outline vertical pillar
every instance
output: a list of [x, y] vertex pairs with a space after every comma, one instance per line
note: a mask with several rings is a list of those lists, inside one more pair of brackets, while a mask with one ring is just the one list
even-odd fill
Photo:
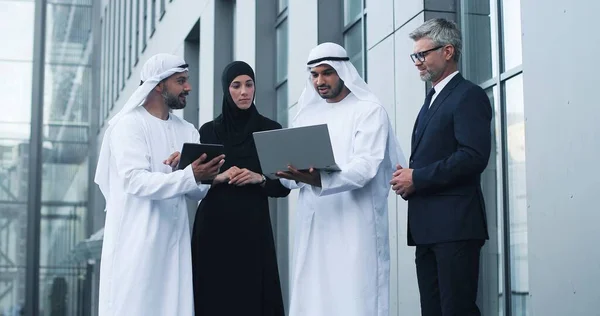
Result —
[[46, 0], [35, 0], [35, 17], [33, 55], [31, 127], [28, 167], [28, 181], [29, 185], [28, 198], [27, 241], [26, 288], [25, 314], [31, 316], [37, 316], [39, 312], [39, 274], [40, 240], [41, 196], [42, 156], [42, 149], [43, 135], [42, 131], [43, 119], [44, 91], [45, 63], [45, 48]]

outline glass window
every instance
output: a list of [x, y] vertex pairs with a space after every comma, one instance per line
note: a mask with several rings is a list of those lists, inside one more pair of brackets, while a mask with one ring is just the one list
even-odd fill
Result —
[[[463, 54], [461, 60], [461, 70], [468, 79], [484, 86], [494, 108], [492, 148], [489, 164], [482, 176], [482, 187], [485, 198], [490, 239], [486, 244], [482, 252], [479, 304], [482, 309], [482, 315], [528, 315], [529, 287], [528, 278], [527, 227], [527, 202], [525, 174], [525, 128], [522, 80], [522, 72], [505, 81], [499, 78], [502, 73], [521, 65], [521, 49], [520, 0], [483, 0], [461, 0], [461, 29], [463, 33]], [[506, 297], [509, 296], [511, 304], [507, 311]], [[500, 15], [502, 18], [499, 30], [497, 20]], [[502, 99], [502, 104], [493, 104]]]
[[142, 37], [142, 47], [141, 52], [144, 52], [147, 46], [147, 39], [148, 19], [148, 0], [141, 0], [139, 1], [143, 1], [143, 16]]
[[118, 98], [120, 93], [120, 87], [122, 68], [121, 58], [122, 36], [122, 17], [123, 19], [122, 1], [118, 1], [116, 4], [116, 12], [115, 18], [117, 19], [116, 28], [116, 42], [115, 47], [116, 45], [115, 54], [115, 84], [116, 98]]
[[508, 198], [509, 196], [510, 241], [511, 291], [512, 315], [527, 315], [529, 296], [528, 271], [527, 214], [526, 176], [525, 134], [525, 127], [522, 74], [508, 80], [505, 86], [506, 103], [507, 145], [508, 175], [509, 187]]
[[133, 45], [134, 45], [132, 59], [133, 57], [133, 66], [137, 65], [138, 61], [139, 51], [140, 23], [140, 0], [135, 0], [135, 19], [133, 35], [135, 39], [131, 41]]
[[127, 1], [122, 1], [121, 7], [120, 22], [121, 26], [120, 27], [120, 58], [121, 62], [120, 71], [120, 87], [121, 91], [125, 86], [126, 76], [128, 72], [127, 63], [127, 46], [130, 44], [127, 37], [128, 21], [132, 21], [126, 17], [129, 15], [127, 5]]
[[157, 20], [156, 11], [157, 13], [156, 6], [156, 0], [151, 0], [151, 4], [150, 2], [151, 8], [151, 12], [150, 16], [151, 22], [151, 29], [150, 36], [151, 38], [154, 34], [156, 27], [156, 18]]
[[289, 0], [278, 0], [278, 13], [280, 13], [285, 10], [288, 6], [289, 2]]
[[[69, 262], [70, 255], [77, 243], [90, 235], [85, 231], [86, 225], [87, 186], [89, 182], [86, 161], [88, 154], [89, 110], [91, 103], [92, 80], [90, 64], [91, 51], [85, 48], [91, 37], [92, 6], [90, 1], [78, 1], [77, 5], [66, 1], [47, 3], [47, 14], [46, 25], [42, 25], [44, 33], [34, 37], [34, 1], [4, 1], [0, 19], [0, 28], [4, 30], [18, 28], [18, 39], [11, 40], [5, 32], [0, 36], [11, 44], [0, 57], [0, 109], [3, 113], [0, 126], [0, 314], [20, 315], [24, 312], [25, 292], [29, 285], [39, 290], [39, 315], [79, 313], [82, 309], [81, 303], [86, 300], [81, 292], [84, 288], [86, 267], [85, 263]], [[30, 185], [28, 177], [33, 171], [29, 172], [32, 86], [35, 82], [43, 78], [32, 78], [33, 41], [43, 36], [46, 42], [44, 54], [46, 58], [43, 89], [39, 95], [44, 97], [43, 104], [34, 107], [34, 111], [43, 111], [44, 122], [42, 128], [43, 137], [41, 185], [41, 229], [32, 233], [40, 239], [40, 270], [37, 284], [26, 284], [25, 268], [27, 264], [28, 212], [28, 193]], [[107, 27], [106, 19], [102, 19], [102, 26]], [[11, 60], [17, 52], [19, 60]], [[30, 25], [20, 27], [22, 21]]]
[[[0, 10], [0, 20], [4, 31], [0, 32], [0, 42], [5, 43], [0, 50], [0, 60], [31, 60], [33, 52], [34, 16], [33, 17], [34, 2], [2, 1], [2, 10]], [[18, 32], [11, 32], [5, 30], [18, 30]]]
[[[0, 284], [0, 312], [6, 312], [10, 315], [19, 315], [25, 300], [25, 296], [27, 233], [27, 203], [29, 190], [28, 179], [28, 160], [30, 133], [32, 89], [32, 49], [22, 45], [20, 49], [29, 54], [19, 56], [23, 61], [0, 60], [0, 110], [3, 114], [0, 120], [0, 276], [2, 276]], [[12, 14], [0, 20], [0, 29], [5, 30], [10, 29], [21, 19], [33, 21], [34, 13], [34, 7], [32, 2], [27, 10], [12, 11]], [[31, 38], [29, 45], [33, 45], [33, 40], [31, 35], [18, 33], [20, 37]]]
[[362, 28], [362, 22], [354, 24], [350, 29], [348, 29], [344, 36], [344, 45], [350, 59], [350, 60], [357, 70], [360, 75], [364, 77], [363, 68], [363, 51]]
[[478, 84], [480, 84], [496, 76], [498, 72], [495, 62], [498, 49], [496, 36], [497, 32], [496, 23], [497, 16], [495, 9], [494, 0], [461, 0], [462, 6], [461, 27], [463, 38], [463, 47], [461, 60], [462, 64], [462, 72], [466, 78]]
[[[110, 84], [111, 88], [111, 98], [110, 109], [112, 109], [114, 105], [114, 102], [117, 98], [116, 80], [117, 66], [117, 51], [116, 47], [117, 31], [117, 18], [118, 18], [115, 1], [111, 1], [110, 4], [112, 9], [110, 13], [111, 19], [112, 36], [110, 42], [111, 59], [110, 63], [111, 71], [111, 80]], [[106, 114], [108, 118], [108, 111]]]
[[503, 306], [503, 301], [501, 300], [502, 286], [502, 267], [503, 263], [502, 254], [503, 254], [502, 243], [503, 236], [502, 225], [503, 213], [498, 211], [502, 209], [502, 161], [501, 116], [499, 107], [495, 104], [498, 97], [498, 92], [497, 87], [493, 87], [486, 90], [489, 99], [493, 110], [491, 148], [491, 150], [489, 162], [481, 177], [481, 185], [486, 207], [486, 215], [490, 239], [485, 244], [481, 253], [480, 269], [481, 273], [479, 305], [482, 315], [501, 315], [500, 310]]
[[127, 31], [128, 35], [126, 43], [127, 49], [127, 69], [126, 73], [128, 78], [129, 78], [132, 72], [133, 51], [134, 37], [134, 33], [133, 31], [135, 22], [134, 15], [135, 9], [134, 4], [134, 0], [130, 0], [128, 7], [128, 24]]
[[[72, 255], [77, 245], [91, 233], [87, 231], [87, 194], [89, 182], [87, 160], [89, 153], [89, 118], [92, 96], [92, 70], [90, 64], [93, 55], [86, 47], [92, 33], [92, 9], [91, 5], [48, 4], [48, 16], [46, 28], [54, 31], [46, 33], [46, 56], [52, 56], [45, 65], [44, 90], [44, 123], [42, 127], [43, 139], [41, 186], [41, 197], [42, 201], [40, 235], [39, 307], [44, 313], [57, 312], [64, 315], [68, 309], [80, 310], [82, 301], [77, 299], [83, 296], [82, 278], [86, 269], [85, 263], [73, 259]], [[124, 37], [125, 5], [122, 1], [118, 6], [117, 40], [119, 47], [123, 47]], [[122, 80], [124, 49], [117, 49], [115, 55], [120, 65], [115, 72], [116, 80]], [[66, 54], [63, 47], [70, 47]]]
[[107, 115], [106, 113], [108, 109], [109, 105], [112, 101], [110, 93], [110, 39], [111, 17], [109, 16], [108, 5], [105, 8], [104, 17], [105, 25], [103, 37], [104, 37], [102, 44], [103, 53], [102, 60], [102, 65], [104, 77], [103, 80], [103, 88], [104, 102], [102, 107], [100, 111], [100, 127], [104, 122], [104, 120]]
[[502, 0], [502, 21], [503, 43], [504, 53], [503, 51], [504, 70], [508, 70], [521, 65], [522, 61], [521, 15], [520, 12], [520, 0]]
[[277, 34], [276, 44], [277, 48], [276, 55], [277, 53], [277, 71], [276, 82], [279, 83], [287, 78], [288, 54], [288, 21], [286, 18], [277, 28], [276, 32]]
[[366, 42], [366, 17], [364, 9], [365, 2], [362, 0], [344, 0], [344, 7], [345, 16], [344, 21], [344, 46], [352, 63], [355, 67], [362, 78], [366, 80], [366, 48], [364, 45]]
[[277, 121], [284, 127], [288, 127], [288, 91], [287, 82], [284, 82], [277, 90]]
[[344, 18], [344, 24], [347, 25], [359, 18], [363, 11], [363, 0], [344, 0]]
[[[104, 106], [106, 102], [105, 91], [105, 79], [106, 75], [105, 68], [103, 65], [100, 68], [100, 106], [98, 110], [98, 114], [97, 121], [98, 126], [102, 126], [103, 122], [103, 116]], [[101, 32], [102, 32], [100, 60], [104, 60], [106, 53], [106, 30], [107, 32], [106, 14], [101, 19]]]

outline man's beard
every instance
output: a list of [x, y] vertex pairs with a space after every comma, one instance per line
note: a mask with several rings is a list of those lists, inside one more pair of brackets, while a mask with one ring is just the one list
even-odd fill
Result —
[[176, 110], [185, 108], [186, 104], [185, 99], [184, 102], [180, 101], [179, 97], [184, 97], [188, 95], [187, 91], [182, 93], [178, 96], [174, 96], [176, 95], [172, 94], [165, 90], [162, 94], [164, 100], [166, 105], [171, 109]]
[[420, 75], [421, 80], [425, 82], [432, 82], [438, 79], [442, 71], [438, 72], [430, 69], [426, 69], [426, 73], [422, 75]]
[[[329, 86], [324, 84], [317, 87], [317, 93], [324, 99], [334, 99], [338, 97], [342, 92], [344, 87], [344, 81], [340, 78], [338, 82], [338, 85], [333, 89]], [[329, 93], [324, 95], [319, 92], [318, 89], [320, 87], [325, 87], [329, 88]]]

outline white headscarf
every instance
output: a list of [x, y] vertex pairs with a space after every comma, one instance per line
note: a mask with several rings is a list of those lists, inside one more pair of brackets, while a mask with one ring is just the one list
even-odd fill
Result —
[[[323, 64], [327, 64], [334, 68], [338, 75], [344, 82], [345, 86], [360, 100], [374, 103], [380, 105], [385, 110], [385, 108], [368, 86], [366, 82], [361, 78], [353, 64], [351, 63], [346, 51], [342, 46], [334, 43], [327, 42], [319, 45], [312, 49], [309, 55], [307, 63], [307, 70], [308, 74], [305, 87], [299, 98], [298, 105], [299, 109], [293, 121], [295, 122], [302, 112], [306, 107], [315, 103], [324, 102], [314, 87], [310, 73], [310, 69]], [[392, 173], [395, 169], [395, 165], [399, 164], [406, 168], [406, 160], [395, 136], [395, 134], [390, 123], [388, 134], [388, 154], [390, 158], [392, 166]]]
[[299, 99], [298, 104], [300, 107], [298, 114], [302, 111], [302, 107], [314, 103], [324, 101], [317, 92], [313, 85], [310, 73], [310, 69], [323, 64], [327, 64], [334, 68], [339, 76], [344, 82], [346, 87], [360, 100], [381, 104], [379, 100], [371, 91], [365, 81], [361, 78], [353, 64], [349, 60], [346, 50], [341, 46], [334, 43], [327, 42], [319, 45], [311, 50], [307, 63], [307, 69], [308, 75], [305, 87]]
[[111, 154], [110, 149], [110, 137], [115, 124], [126, 114], [130, 112], [139, 106], [143, 105], [148, 95], [156, 86], [161, 81], [176, 73], [188, 71], [187, 65], [181, 57], [169, 54], [158, 54], [149, 58], [143, 66], [141, 72], [141, 84], [130, 97], [123, 107], [113, 118], [109, 120], [109, 126], [105, 132], [100, 152], [94, 181], [97, 183], [105, 198], [108, 199], [110, 194], [109, 181], [109, 170]]

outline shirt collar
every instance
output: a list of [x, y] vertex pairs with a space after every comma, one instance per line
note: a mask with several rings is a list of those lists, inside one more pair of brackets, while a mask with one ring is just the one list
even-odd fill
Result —
[[451, 80], [451, 79], [459, 73], [457, 70], [449, 75], [433, 87], [436, 92], [436, 95], [440, 95], [439, 94], [443, 89]]

